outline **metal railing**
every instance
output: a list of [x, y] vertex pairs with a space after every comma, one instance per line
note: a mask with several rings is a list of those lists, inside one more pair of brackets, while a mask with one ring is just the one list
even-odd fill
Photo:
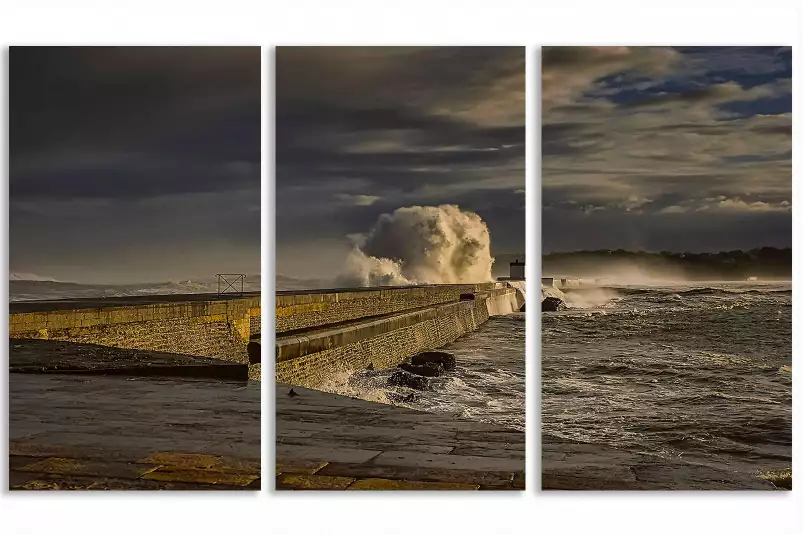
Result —
[[218, 297], [224, 294], [237, 294], [242, 297], [244, 290], [244, 282], [246, 275], [244, 274], [225, 274], [216, 274], [217, 280], [217, 291]]

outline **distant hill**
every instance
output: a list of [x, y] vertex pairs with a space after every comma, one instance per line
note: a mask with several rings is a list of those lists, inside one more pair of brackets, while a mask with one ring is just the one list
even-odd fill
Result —
[[790, 280], [792, 276], [792, 248], [781, 249], [765, 247], [746, 251], [737, 250], [714, 253], [687, 253], [610, 250], [579, 251], [563, 253], [552, 253], [542, 256], [542, 273], [546, 276], [559, 276], [592, 278], [635, 279], [642, 278], [672, 280], [745, 280], [751, 277], [774, 280]]
[[[88, 284], [47, 280], [13, 279], [11, 274], [9, 282], [9, 301], [18, 301], [54, 299], [113, 297], [148, 295], [211, 293], [216, 293], [218, 289], [216, 279], [207, 278], [199, 281], [193, 281], [189, 280], [130, 284]], [[260, 276], [257, 274], [246, 277], [243, 286], [243, 291], [260, 291]], [[237, 283], [234, 289], [240, 289]], [[227, 290], [223, 286], [221, 290]]]
[[60, 282], [55, 279], [50, 277], [45, 277], [31, 273], [11, 272], [9, 275], [9, 281], [31, 281], [54, 282]]

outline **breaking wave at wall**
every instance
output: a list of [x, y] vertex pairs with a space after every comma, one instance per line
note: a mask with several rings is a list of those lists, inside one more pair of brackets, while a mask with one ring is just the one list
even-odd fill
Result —
[[382, 214], [368, 233], [360, 237], [347, 259], [344, 273], [337, 278], [338, 286], [351, 287], [426, 284], [444, 284], [485, 282], [492, 280], [491, 269], [494, 260], [490, 252], [490, 235], [486, 223], [475, 213], [461, 210], [455, 205], [415, 206], [400, 208], [389, 214]]

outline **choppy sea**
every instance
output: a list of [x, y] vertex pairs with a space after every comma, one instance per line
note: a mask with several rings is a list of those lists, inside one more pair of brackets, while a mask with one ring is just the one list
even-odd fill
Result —
[[[515, 313], [509, 315], [492, 317], [476, 330], [463, 336], [454, 342], [440, 349], [452, 353], [456, 358], [456, 369], [430, 381], [430, 389], [419, 391], [405, 387], [387, 386], [387, 380], [393, 370], [364, 371], [333, 378], [320, 389], [336, 393], [433, 412], [449, 413], [459, 417], [475, 420], [523, 431], [525, 423], [525, 313]], [[410, 394], [414, 394], [414, 401], [402, 401]]]
[[792, 283], [698, 283], [666, 286], [613, 286], [567, 290], [568, 310], [542, 314], [542, 428], [545, 435], [690, 461], [744, 473], [788, 469], [791, 465], [792, 421]]

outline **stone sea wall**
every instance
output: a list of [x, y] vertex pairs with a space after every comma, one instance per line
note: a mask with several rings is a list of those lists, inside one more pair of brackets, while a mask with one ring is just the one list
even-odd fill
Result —
[[487, 320], [490, 315], [505, 314], [518, 311], [523, 303], [515, 289], [501, 287], [488, 291], [469, 294], [463, 293], [464, 299], [356, 323], [347, 326], [276, 339], [276, 379], [281, 382], [313, 388], [319, 387], [333, 376], [364, 369], [371, 365], [377, 369], [395, 366], [408, 357], [423, 350], [441, 347], [474, 330]]
[[93, 308], [80, 308], [80, 301], [76, 301], [76, 308], [70, 309], [59, 308], [32, 312], [11, 313], [9, 319], [9, 334], [11, 339], [48, 339], [140, 350], [162, 351], [187, 355], [218, 358], [247, 363], [246, 344], [252, 334], [258, 334], [261, 314], [260, 297], [245, 297], [240, 299], [201, 301], [152, 303], [140, 305], [108, 306]]
[[326, 325], [384, 314], [395, 313], [422, 307], [458, 301], [461, 294], [480, 292], [503, 287], [501, 283], [483, 283], [479, 284], [417, 286], [299, 292], [277, 292], [276, 301], [276, 335], [296, 330], [320, 327]]

